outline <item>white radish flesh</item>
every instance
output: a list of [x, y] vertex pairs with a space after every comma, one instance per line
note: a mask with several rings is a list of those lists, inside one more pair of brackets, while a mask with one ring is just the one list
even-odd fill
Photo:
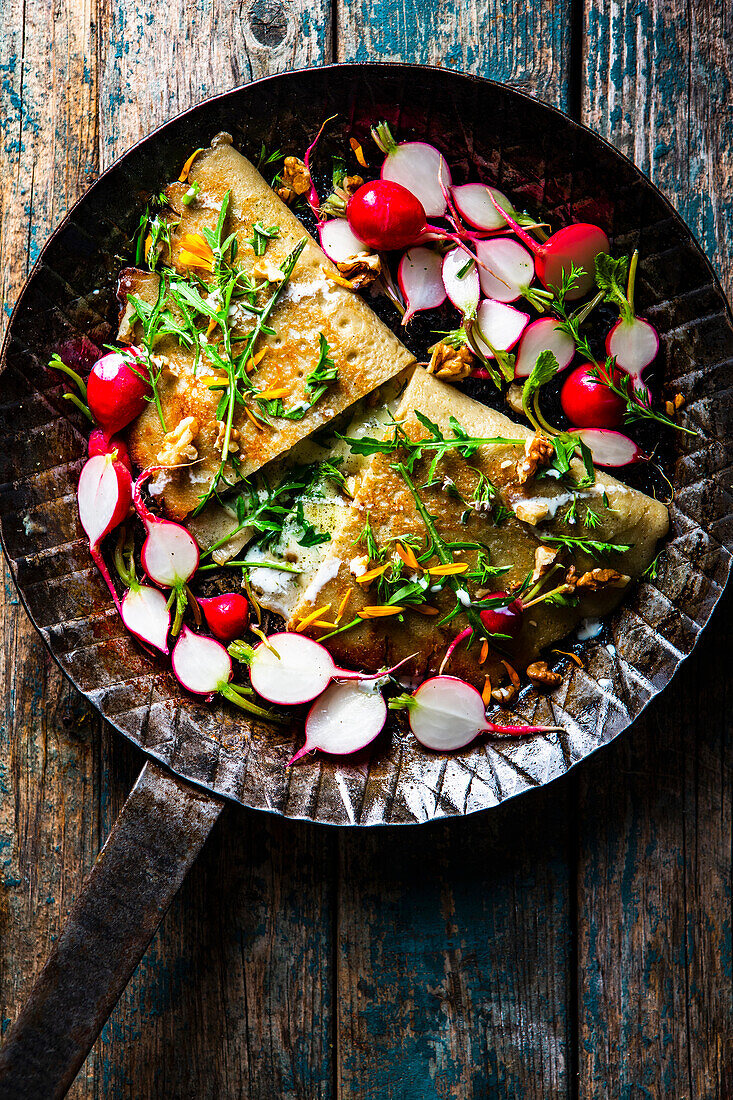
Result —
[[485, 298], [478, 309], [477, 318], [479, 330], [476, 334], [477, 343], [489, 358], [493, 357], [493, 349], [500, 351], [510, 350], [521, 336], [529, 320], [529, 315], [521, 312], [510, 305]]
[[450, 676], [437, 676], [424, 682], [414, 694], [414, 702], [409, 711], [409, 722], [416, 739], [427, 748], [437, 751], [449, 751], [465, 747], [487, 728], [484, 703], [478, 691], [460, 679]]
[[319, 228], [319, 235], [321, 247], [328, 257], [335, 263], [346, 263], [359, 254], [372, 252], [356, 235], [345, 218], [335, 218], [321, 224]]
[[588, 428], [579, 430], [573, 433], [581, 438], [591, 451], [594, 464], [603, 467], [617, 468], [643, 460], [645, 456], [636, 443], [622, 433], [609, 429], [598, 429]]
[[550, 350], [555, 356], [562, 371], [569, 366], [575, 353], [576, 347], [573, 338], [561, 329], [558, 322], [551, 318], [541, 318], [528, 325], [522, 335], [518, 348], [515, 369], [515, 379], [528, 378], [541, 352]]
[[618, 366], [634, 377], [639, 377], [655, 358], [659, 349], [659, 338], [655, 328], [642, 318], [634, 317], [629, 320], [620, 319], [610, 332], [606, 341], [607, 354], [615, 358]]
[[445, 301], [446, 291], [442, 277], [442, 260], [439, 254], [426, 248], [416, 247], [406, 251], [400, 262], [398, 270], [398, 281], [407, 306], [402, 322], [403, 327], [418, 312], [439, 307]]
[[164, 595], [158, 590], [146, 585], [137, 585], [129, 590], [122, 599], [120, 613], [126, 628], [138, 638], [167, 654], [169, 650], [167, 638], [170, 627], [170, 613]]
[[442, 269], [442, 279], [445, 290], [451, 301], [464, 316], [472, 317], [477, 309], [480, 296], [480, 288], [479, 275], [476, 263], [461, 249], [456, 248], [447, 253], [443, 258]]
[[383, 696], [376, 688], [356, 683], [332, 683], [314, 703], [307, 717], [305, 726], [306, 742], [288, 763], [292, 764], [315, 750], [332, 754], [345, 755], [353, 753], [367, 746], [378, 736], [384, 726], [387, 715], [387, 708]]
[[195, 633], [184, 625], [172, 653], [172, 666], [175, 676], [184, 687], [193, 693], [206, 696], [215, 694], [232, 679], [232, 663], [225, 647], [215, 640]]
[[199, 552], [198, 545], [188, 531], [180, 525], [166, 520], [160, 520], [148, 525], [148, 535], [142, 548], [141, 559], [146, 573], [155, 582], [165, 587], [178, 587], [189, 579], [197, 569], [199, 561]]
[[131, 503], [131, 480], [128, 472], [120, 463], [114, 462], [111, 455], [98, 455], [88, 459], [81, 472], [77, 495], [80, 521], [92, 547], [96, 547], [101, 541], [126, 515]]
[[513, 208], [509, 199], [499, 190], [480, 183], [470, 183], [452, 188], [451, 195], [457, 211], [468, 224], [479, 230], [492, 231], [507, 227], [507, 221], [497, 209], [491, 197], [492, 193], [498, 205], [510, 212]]
[[427, 216], [443, 216], [447, 205], [443, 187], [451, 188], [451, 173], [445, 158], [431, 145], [420, 142], [410, 142], [398, 145], [389, 151], [381, 169], [381, 177], [404, 186], [408, 190], [421, 202]]
[[530, 252], [515, 240], [505, 237], [498, 237], [488, 240], [480, 241], [476, 243], [477, 257], [480, 262], [479, 275], [482, 290], [485, 296], [501, 302], [514, 302], [533, 281], [535, 267], [533, 257]]

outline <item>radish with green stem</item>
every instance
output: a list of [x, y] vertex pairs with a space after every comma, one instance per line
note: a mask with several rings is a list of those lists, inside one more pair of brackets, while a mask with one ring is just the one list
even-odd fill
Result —
[[249, 688], [232, 684], [233, 672], [232, 661], [225, 647], [216, 640], [197, 634], [184, 625], [174, 648], [172, 656], [172, 668], [178, 682], [189, 692], [211, 699], [215, 694], [219, 694], [240, 708], [259, 717], [276, 722], [285, 722], [285, 718], [253, 703], [246, 697], [252, 693]]
[[434, 751], [449, 751], [464, 748], [484, 732], [510, 736], [519, 736], [560, 730], [557, 726], [499, 725], [487, 721], [484, 701], [478, 691], [466, 682], [452, 676], [444, 675], [426, 680], [413, 694], [397, 697], [388, 704], [390, 709], [407, 709], [410, 726], [417, 740], [425, 747]]
[[110, 435], [124, 429], [144, 410], [153, 390], [146, 374], [147, 368], [142, 358], [142, 354], [136, 347], [127, 347], [118, 352], [111, 352], [100, 358], [92, 367], [87, 384], [87, 397], [90, 410], [98, 424]]
[[441, 272], [442, 280], [446, 293], [452, 302], [465, 318], [472, 318], [476, 314], [480, 297], [480, 282], [476, 263], [461, 250], [456, 248], [446, 253], [443, 259]]
[[402, 322], [403, 327], [418, 312], [439, 307], [446, 299], [446, 289], [442, 275], [443, 262], [439, 254], [427, 248], [417, 247], [407, 250], [401, 259], [398, 269], [398, 281], [407, 306]]
[[[479, 306], [475, 331], [475, 339], [480, 349], [490, 358], [495, 358], [500, 361], [500, 353], [508, 351], [517, 343], [529, 321], [529, 316], [510, 305], [490, 299], [484, 299]], [[513, 364], [512, 371], [508, 377], [513, 377]]]
[[142, 565], [149, 578], [162, 587], [171, 589], [170, 603], [175, 603], [176, 610], [172, 631], [174, 636], [178, 634], [183, 614], [188, 601], [187, 584], [199, 565], [199, 547], [186, 528], [181, 525], [157, 516], [148, 509], [142, 498], [141, 490], [144, 483], [163, 467], [151, 467], [141, 473], [135, 484], [133, 498], [135, 508], [145, 527], [147, 537], [142, 547], [141, 556]]
[[567, 299], [572, 300], [582, 297], [594, 286], [595, 264], [597, 255], [610, 252], [610, 243], [606, 234], [600, 227], [587, 223], [574, 223], [555, 232], [540, 244], [507, 212], [492, 198], [492, 202], [516, 235], [533, 254], [536, 274], [542, 284], [548, 289], [559, 290], [562, 285], [563, 274], [568, 275], [573, 264], [583, 272], [575, 284], [566, 294]]
[[372, 674], [338, 668], [326, 647], [299, 633], [282, 632], [271, 635], [254, 647], [236, 640], [229, 648], [230, 654], [249, 666], [250, 680], [256, 693], [271, 702], [286, 705], [294, 705], [309, 702], [321, 694], [332, 680], [345, 680], [366, 681], [380, 679], [391, 674], [412, 658], [408, 657], [391, 668]]
[[305, 722], [305, 743], [288, 762], [290, 766], [316, 750], [336, 755], [350, 755], [366, 747], [376, 738], [383, 728], [387, 717], [387, 707], [381, 692], [373, 685], [351, 682], [347, 683], [332, 683], [313, 703]]
[[554, 318], [540, 318], [527, 326], [522, 335], [519, 343], [514, 373], [515, 379], [527, 378], [531, 373], [540, 354], [544, 351], [553, 352], [561, 371], [569, 366], [574, 356], [576, 349], [575, 341], [560, 325]]
[[134, 562], [132, 544], [128, 549], [126, 565], [122, 546], [118, 544], [115, 554], [115, 565], [120, 578], [128, 586], [119, 606], [120, 615], [126, 628], [141, 641], [154, 647], [165, 654], [169, 653], [168, 636], [170, 628], [170, 613], [165, 596], [159, 590], [138, 582]]
[[476, 252], [480, 267], [479, 276], [482, 290], [485, 296], [501, 302], [509, 303], [515, 301], [527, 291], [535, 273], [535, 267], [532, 255], [522, 245], [508, 237], [496, 237], [489, 240], [479, 241], [476, 245]]
[[643, 461], [647, 457], [635, 442], [621, 432], [606, 429], [588, 428], [574, 432], [586, 445], [591, 452], [594, 464], [606, 468], [617, 468]]
[[[634, 292], [639, 252], [634, 251], [629, 265], [627, 256], [616, 260], [608, 255], [600, 254], [596, 260], [596, 281], [600, 289], [604, 291], [606, 300], [619, 307], [619, 319], [606, 337], [606, 351], [608, 356], [615, 358], [617, 365], [633, 377], [638, 378], [656, 357], [659, 349], [659, 338], [656, 329], [647, 321], [635, 314], [634, 303]], [[628, 266], [628, 280], [624, 291], [622, 284], [625, 280]]]
[[441, 180], [446, 187], [451, 187], [451, 174], [446, 160], [436, 148], [424, 142], [396, 142], [386, 122], [381, 122], [371, 130], [376, 144], [386, 155], [381, 170], [381, 179], [400, 184], [418, 198], [427, 216], [442, 217], [447, 207]]
[[120, 603], [113, 583], [100, 551], [100, 544], [105, 537], [127, 517], [132, 503], [132, 480], [129, 472], [123, 464], [115, 460], [111, 454], [94, 456], [87, 461], [82, 469], [78, 486], [77, 497], [80, 522], [89, 540], [90, 553], [108, 587], [116, 606], [120, 611]]

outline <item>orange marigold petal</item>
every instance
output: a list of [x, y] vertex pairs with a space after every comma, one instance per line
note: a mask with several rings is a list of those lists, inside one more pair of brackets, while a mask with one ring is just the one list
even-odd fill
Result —
[[187, 158], [182, 167], [181, 173], [178, 178], [179, 182], [186, 182], [191, 167], [198, 154], [203, 151], [203, 147], [197, 149]]
[[308, 626], [316, 622], [322, 614], [329, 611], [332, 605], [328, 604], [318, 608], [301, 618], [295, 628], [296, 632], [301, 632]]

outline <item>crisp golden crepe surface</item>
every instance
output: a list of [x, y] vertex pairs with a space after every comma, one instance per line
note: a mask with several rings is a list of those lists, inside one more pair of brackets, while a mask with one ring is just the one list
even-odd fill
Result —
[[[516, 484], [516, 460], [523, 448], [494, 445], [482, 447], [469, 462], [451, 454], [441, 461], [439, 473], [452, 479], [464, 499], [473, 498], [479, 470], [493, 482], [507, 505], [514, 508], [519, 501], [548, 500], [555, 517], [533, 527], [512, 516], [496, 527], [489, 516], [472, 511], [464, 524], [465, 505], [440, 488], [420, 488], [420, 494], [444, 539], [481, 542], [490, 546], [492, 566], [508, 566], [508, 572], [486, 584], [492, 590], [509, 590], [531, 574], [541, 533], [585, 537], [632, 546], [626, 553], [610, 555], [606, 564], [634, 579], [653, 561], [656, 543], [668, 530], [666, 506], [597, 470], [595, 486], [577, 491], [582, 505], [587, 501], [600, 520], [592, 532], [580, 525], [570, 526], [563, 518], [572, 500], [572, 491], [555, 480], [532, 478], [524, 487]], [[359, 538], [368, 519], [380, 547], [390, 538], [412, 535], [424, 539], [425, 527], [403, 478], [390, 467], [396, 458], [375, 453], [362, 477], [353, 504], [332, 543], [323, 570], [326, 581], [294, 610], [290, 628], [317, 607], [330, 605], [332, 615], [347, 592], [351, 593], [343, 621], [351, 619], [360, 608], [378, 603], [376, 587], [357, 584], [351, 563], [365, 552]], [[421, 677], [436, 672], [451, 639], [467, 624], [464, 614], [440, 628], [436, 624], [441, 616], [427, 617], [414, 610], [405, 611], [402, 623], [395, 618], [369, 620], [326, 643], [338, 661], [373, 670], [418, 653], [408, 670]], [[396, 416], [413, 440], [429, 434], [414, 416], [418, 409], [451, 438], [451, 415], [471, 436], [525, 439], [532, 432], [417, 368]], [[583, 595], [575, 608], [540, 604], [526, 611], [521, 635], [513, 642], [502, 642], [510, 662], [521, 668], [537, 658], [542, 648], [566, 635], [585, 618], [601, 618], [623, 599], [626, 589], [608, 588]], [[500, 656], [492, 650], [484, 666], [477, 663], [478, 648], [458, 647], [447, 670], [481, 687], [487, 673], [494, 680], [504, 672]], [[583, 552], [562, 559], [584, 573], [600, 563]], [[443, 593], [428, 598], [443, 615], [456, 601], [447, 585]], [[425, 483], [429, 459], [422, 459], [415, 467], [413, 481], [418, 488]], [[475, 565], [475, 552], [455, 556]], [[576, 461], [573, 474], [578, 480], [584, 471]], [[308, 632], [316, 638], [324, 631], [309, 627]]]
[[[280, 200], [253, 165], [225, 141], [200, 154], [191, 167], [188, 184], [174, 183], [166, 191], [178, 225], [172, 232], [173, 255], [165, 259], [182, 271], [179, 260], [183, 235], [200, 233], [204, 226], [214, 230], [226, 192], [231, 191], [225, 233], [237, 233], [237, 264], [250, 273], [258, 260], [247, 239], [253, 236], [253, 224], [278, 225], [281, 234], [267, 245], [266, 259], [278, 266], [305, 235], [308, 241], [282, 297], [269, 321], [277, 335], [261, 337], [256, 347], [268, 350], [252, 377], [259, 391], [288, 387], [290, 393], [284, 400], [286, 409], [307, 398], [306, 380], [319, 361], [319, 335], [325, 336], [340, 376], [301, 421], [276, 419], [258, 431], [238, 404], [234, 423], [239, 434], [237, 458], [243, 475], [252, 473], [334, 418], [337, 414], [415, 361], [413, 356], [358, 295], [330, 280], [339, 273], [286, 205]], [[192, 466], [167, 474], [162, 496], [167, 514], [179, 520], [191, 512], [217, 472], [222, 457], [216, 445], [219, 429], [215, 417], [220, 394], [193, 377], [193, 354], [169, 336], [158, 343], [155, 352], [171, 362], [162, 372], [159, 388], [166, 427], [170, 432], [186, 417], [195, 417], [198, 430], [193, 442], [198, 458]], [[148, 406], [129, 431], [130, 452], [141, 469], [157, 463], [165, 436], [154, 406]], [[152, 303], [158, 298], [158, 276], [130, 269], [122, 273], [119, 291], [123, 303], [130, 292]], [[247, 334], [252, 323], [243, 311], [233, 322], [239, 335]], [[200, 185], [197, 200], [187, 207], [181, 200], [192, 183]], [[215, 374], [204, 358], [199, 377]], [[139, 327], [131, 335], [139, 340]]]

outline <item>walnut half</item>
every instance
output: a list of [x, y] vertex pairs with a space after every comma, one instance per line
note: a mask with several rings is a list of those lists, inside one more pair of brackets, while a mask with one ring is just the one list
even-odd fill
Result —
[[464, 380], [470, 376], [471, 372], [477, 364], [477, 360], [468, 347], [455, 348], [441, 341], [433, 349], [430, 362], [427, 371], [442, 380], [455, 382]]
[[562, 682], [563, 677], [560, 673], [549, 669], [546, 661], [538, 661], [529, 665], [526, 670], [527, 676], [530, 681], [536, 688], [553, 689], [559, 686]]
[[162, 447], [157, 457], [158, 464], [169, 467], [181, 465], [189, 461], [193, 461], [198, 458], [198, 452], [192, 442], [199, 430], [199, 424], [195, 417], [190, 416], [181, 420], [178, 425], [164, 436]]
[[517, 480], [520, 485], [524, 484], [541, 469], [549, 465], [554, 453], [554, 448], [550, 440], [539, 432], [525, 440], [524, 455], [517, 463]]

